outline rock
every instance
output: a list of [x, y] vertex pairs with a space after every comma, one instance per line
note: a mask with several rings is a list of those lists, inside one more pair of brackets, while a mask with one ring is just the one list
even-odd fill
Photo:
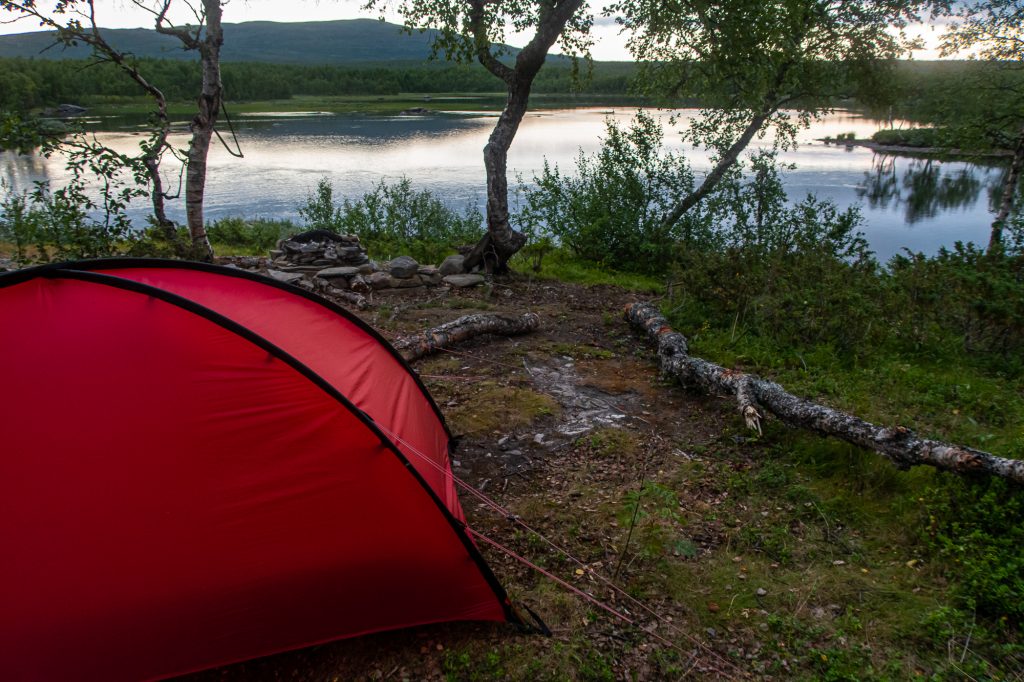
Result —
[[429, 275], [421, 274], [419, 275], [422, 280], [424, 284], [435, 286], [440, 284], [443, 280], [442, 275], [438, 272]]
[[342, 290], [348, 290], [350, 287], [349, 280], [343, 277], [336, 277], [338, 278], [318, 280], [323, 282], [327, 288], [332, 288]]
[[443, 282], [448, 284], [453, 287], [462, 288], [476, 286], [483, 283], [485, 279], [482, 275], [476, 274], [454, 274], [443, 277]]
[[370, 283], [366, 281], [363, 276], [357, 274], [348, 281], [349, 287], [354, 291], [361, 293], [369, 293], [373, 288]]
[[758, 588], [756, 591], [756, 595], [760, 597], [762, 597], [767, 595], [767, 591], [763, 588]]
[[371, 274], [376, 271], [375, 264], [371, 262], [367, 262], [362, 264], [357, 267], [359, 274], [367, 275]]
[[461, 274], [463, 271], [464, 256], [456, 254], [446, 257], [439, 267], [439, 271], [442, 276]]
[[389, 265], [388, 270], [391, 276], [400, 279], [410, 278], [417, 274], [420, 265], [412, 258], [408, 256], [401, 256], [391, 261]]
[[368, 284], [374, 289], [382, 289], [390, 286], [391, 276], [386, 272], [375, 272], [365, 278]]
[[271, 277], [279, 281], [290, 284], [294, 284], [302, 280], [302, 273], [296, 273], [284, 272], [278, 270], [268, 269], [266, 274]]
[[315, 274], [319, 277], [327, 279], [331, 279], [343, 277], [348, 278], [360, 274], [360, 268], [351, 266], [341, 266], [337, 267], [332, 267], [320, 270]]
[[388, 286], [392, 288], [407, 288], [421, 286], [423, 283], [421, 279], [418, 275], [414, 274], [412, 276], [403, 278], [393, 277], [395, 276], [389, 276], [389, 282]]

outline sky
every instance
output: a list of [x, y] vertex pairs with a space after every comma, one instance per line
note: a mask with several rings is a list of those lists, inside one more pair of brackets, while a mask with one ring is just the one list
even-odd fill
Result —
[[[250, 21], [320, 21], [359, 18], [380, 18], [380, 12], [363, 10], [364, 0], [248, 0], [228, 0], [224, 10], [224, 22], [236, 23]], [[153, 16], [127, 0], [96, 0], [98, 24], [107, 28], [152, 28]], [[594, 43], [592, 53], [594, 59], [602, 61], [631, 61], [625, 38], [611, 19], [602, 18], [597, 21], [593, 30]], [[929, 48], [914, 52], [914, 59], [936, 59], [938, 55], [936, 46], [943, 27], [926, 24], [911, 26], [911, 37], [921, 37]], [[39, 30], [38, 22], [26, 20], [12, 23], [0, 23], [0, 35]], [[521, 47], [531, 36], [512, 34], [507, 37], [508, 44]], [[394, 11], [385, 12], [385, 18], [394, 23], [402, 23], [401, 17]], [[188, 16], [180, 15], [176, 20], [184, 24], [188, 21]]]

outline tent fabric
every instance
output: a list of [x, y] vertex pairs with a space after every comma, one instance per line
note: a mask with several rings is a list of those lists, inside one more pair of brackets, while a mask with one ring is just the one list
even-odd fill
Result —
[[433, 401], [400, 356], [358, 318], [297, 288], [237, 270], [183, 262], [122, 259], [47, 266], [0, 276], [0, 537], [5, 555], [0, 564], [0, 676], [3, 680], [128, 680], [161, 678], [330, 640], [408, 626], [455, 620], [515, 620], [505, 594], [465, 530], [448, 460], [449, 434]]

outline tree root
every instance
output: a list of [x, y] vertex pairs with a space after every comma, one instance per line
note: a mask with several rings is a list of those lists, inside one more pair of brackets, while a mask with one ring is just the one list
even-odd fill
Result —
[[492, 314], [478, 314], [468, 315], [408, 337], [401, 338], [394, 342], [395, 347], [409, 363], [452, 345], [483, 334], [493, 334], [507, 336], [519, 335], [535, 331], [539, 326], [539, 316], [534, 313], [526, 313], [519, 317], [509, 317]]
[[901, 470], [922, 464], [960, 474], [983, 473], [1004, 478], [1024, 486], [1024, 460], [1007, 459], [967, 447], [918, 437], [914, 432], [902, 426], [892, 427], [877, 426], [853, 415], [794, 396], [777, 383], [690, 356], [685, 336], [673, 330], [655, 306], [645, 303], [632, 303], [623, 311], [630, 324], [645, 331], [648, 337], [657, 344], [657, 353], [661, 369], [685, 385], [696, 386], [710, 394], [726, 394], [734, 397], [748, 427], [760, 433], [762, 420], [769, 411], [787, 425], [806, 429], [872, 450], [888, 459]]

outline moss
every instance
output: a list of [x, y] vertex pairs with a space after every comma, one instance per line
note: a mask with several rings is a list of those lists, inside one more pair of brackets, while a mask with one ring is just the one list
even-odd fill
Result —
[[455, 432], [468, 435], [507, 431], [529, 425], [539, 418], [558, 414], [560, 409], [556, 401], [550, 397], [527, 388], [500, 385], [493, 382], [481, 382], [475, 390], [465, 397], [462, 404], [451, 411], [448, 418]]

